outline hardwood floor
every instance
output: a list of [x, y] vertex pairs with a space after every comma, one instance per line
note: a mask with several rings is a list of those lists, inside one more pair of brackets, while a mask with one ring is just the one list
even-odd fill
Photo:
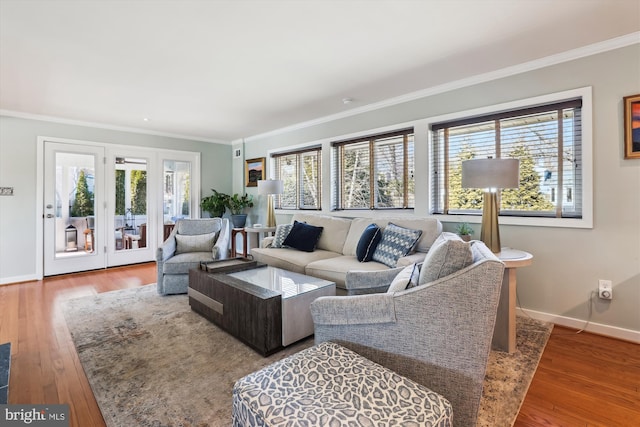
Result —
[[[120, 289], [136, 287], [155, 282], [155, 263], [47, 278], [42, 281], [0, 286], [0, 343], [12, 342], [12, 364], [10, 380], [9, 403], [33, 404], [48, 403], [70, 403], [71, 426], [83, 427], [104, 426], [104, 422], [78, 358], [60, 309], [61, 302], [67, 299]], [[586, 333], [576, 334], [570, 329], [555, 327], [515, 425], [517, 427], [542, 426], [640, 426], [640, 345]]]

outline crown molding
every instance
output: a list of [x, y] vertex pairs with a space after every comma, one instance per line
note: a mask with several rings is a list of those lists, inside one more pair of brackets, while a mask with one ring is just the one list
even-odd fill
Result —
[[385, 108], [454, 90], [463, 88], [551, 66], [640, 43], [640, 31], [589, 45], [539, 59], [493, 71], [431, 87], [366, 105], [343, 112], [326, 116], [244, 138], [244, 142], [251, 142], [261, 139], [330, 122], [360, 114]]
[[85, 121], [68, 119], [51, 116], [34, 114], [10, 110], [0, 109], [0, 116], [5, 116], [64, 124], [71, 125], [95, 128], [134, 133], [181, 139], [211, 143], [230, 145], [230, 141], [220, 140], [216, 139], [169, 133], [137, 128], [112, 125], [102, 123], [90, 122]]

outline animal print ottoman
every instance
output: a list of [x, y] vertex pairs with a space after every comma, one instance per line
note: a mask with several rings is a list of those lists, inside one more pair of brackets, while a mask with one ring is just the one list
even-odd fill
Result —
[[237, 381], [233, 390], [233, 426], [322, 426], [452, 426], [452, 406], [445, 398], [423, 386], [397, 374], [335, 343], [326, 342], [302, 351], [251, 374]]

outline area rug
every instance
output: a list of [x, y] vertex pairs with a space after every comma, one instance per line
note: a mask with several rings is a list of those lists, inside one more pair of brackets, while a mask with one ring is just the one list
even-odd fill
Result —
[[[190, 310], [186, 295], [158, 296], [155, 284], [139, 288], [122, 290], [66, 301], [63, 306], [64, 315], [80, 359], [104, 418], [107, 426], [229, 426], [231, 417], [231, 393], [234, 382], [245, 375], [313, 344], [312, 337], [265, 358]], [[513, 425], [553, 326], [519, 316], [517, 324], [518, 351], [510, 355], [492, 351], [478, 425], [496, 427]]]

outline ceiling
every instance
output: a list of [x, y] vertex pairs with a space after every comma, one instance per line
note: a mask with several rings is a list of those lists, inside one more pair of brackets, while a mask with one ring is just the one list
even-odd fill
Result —
[[[134, 0], [124, 1], [0, 0], [0, 113], [41, 116], [185, 137], [215, 142], [228, 142], [332, 115], [348, 114], [376, 103], [634, 33], [640, 41], [640, 0], [377, 0], [226, 0], [176, 1]], [[344, 105], [343, 98], [353, 98], [353, 102]]]

